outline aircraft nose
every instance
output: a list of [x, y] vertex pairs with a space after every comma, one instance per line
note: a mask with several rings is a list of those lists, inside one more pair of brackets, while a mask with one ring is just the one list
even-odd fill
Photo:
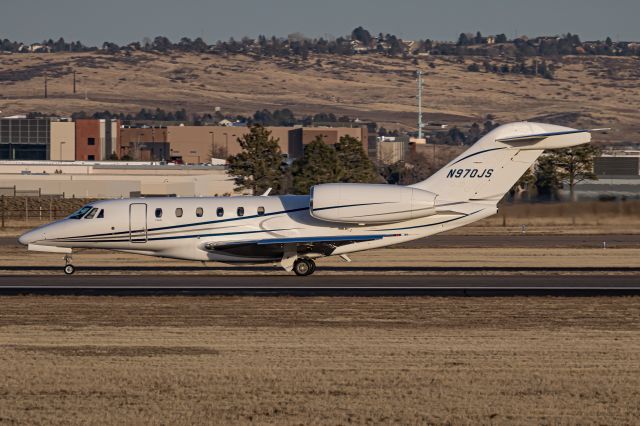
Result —
[[25, 233], [21, 235], [18, 239], [18, 240], [20, 244], [27, 245], [31, 243], [45, 239], [44, 234], [44, 233], [38, 230], [33, 230]]

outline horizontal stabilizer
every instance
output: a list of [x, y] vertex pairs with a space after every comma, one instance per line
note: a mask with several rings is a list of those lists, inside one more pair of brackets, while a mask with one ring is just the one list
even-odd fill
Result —
[[533, 141], [545, 139], [549, 137], [556, 136], [567, 135], [580, 133], [603, 132], [610, 130], [610, 128], [601, 128], [597, 129], [591, 129], [573, 130], [557, 132], [542, 133], [538, 134], [526, 135], [518, 136], [496, 139], [496, 141], [501, 142]]

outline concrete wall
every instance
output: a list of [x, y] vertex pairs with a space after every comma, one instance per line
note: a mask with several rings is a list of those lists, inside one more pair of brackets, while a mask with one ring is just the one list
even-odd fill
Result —
[[57, 161], [71, 161], [75, 160], [75, 122], [58, 122], [52, 121], [50, 124], [50, 159]]
[[4, 163], [0, 162], [0, 181], [3, 187], [15, 187], [19, 191], [29, 190], [40, 191], [44, 194], [63, 194], [68, 198], [80, 198], [84, 197], [107, 198], [129, 197], [133, 192], [149, 195], [208, 196], [234, 194], [233, 181], [223, 167], [154, 166], [138, 164], [126, 166], [118, 162], [97, 165], [89, 163], [85, 164], [64, 162], [20, 162]]
[[139, 193], [149, 195], [169, 195], [174, 194], [178, 196], [211, 196], [227, 194], [234, 194], [232, 179], [223, 171], [215, 171], [205, 175], [185, 176], [174, 175], [170, 176], [125, 174], [93, 174], [89, 175], [55, 174], [48, 175], [38, 174], [26, 175], [0, 174], [0, 180], [3, 186], [10, 187], [16, 186], [17, 191], [31, 190], [36, 191], [40, 190], [43, 195], [50, 194], [63, 194], [67, 198], [111, 198], [130, 197], [132, 193]]

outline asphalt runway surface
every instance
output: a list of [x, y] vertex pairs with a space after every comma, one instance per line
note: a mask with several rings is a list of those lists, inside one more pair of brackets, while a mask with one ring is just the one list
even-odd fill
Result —
[[[607, 247], [614, 248], [640, 248], [640, 234], [576, 235], [534, 234], [521, 234], [497, 235], [436, 235], [391, 247], [406, 248], [453, 248], [458, 247], [475, 248], [490, 247], [494, 248], [515, 247], [542, 248], [560, 247], [575, 248], [589, 248], [602, 247], [605, 242]], [[22, 247], [17, 241], [17, 237], [0, 237], [0, 246], [9, 246]]]
[[283, 295], [306, 296], [402, 296], [417, 295], [468, 296], [555, 295], [640, 295], [640, 275], [607, 275], [603, 274], [575, 275], [530, 274], [526, 275], [398, 275], [351, 276], [317, 275], [308, 277], [255, 275], [233, 276], [169, 275], [66, 275], [36, 276], [0, 276], [0, 294], [8, 295], [25, 294], [72, 295]]

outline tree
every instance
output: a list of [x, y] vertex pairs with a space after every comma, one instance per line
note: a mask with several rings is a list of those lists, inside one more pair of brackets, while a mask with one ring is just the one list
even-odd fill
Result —
[[470, 42], [468, 35], [464, 33], [461, 33], [458, 40], [457, 45], [460, 46], [465, 46], [471, 44], [471, 40]]
[[335, 149], [324, 142], [323, 137], [319, 135], [310, 143], [305, 146], [303, 157], [295, 161], [292, 165], [293, 187], [294, 191], [299, 194], [307, 194], [312, 186], [323, 183], [329, 183], [338, 182], [342, 174], [341, 166]]
[[499, 44], [503, 43], [507, 43], [507, 38], [505, 34], [497, 34], [495, 38], [495, 43]]
[[547, 154], [542, 156], [541, 156], [536, 164], [534, 173], [535, 179], [535, 186], [539, 197], [549, 200], [557, 199], [557, 194], [561, 184], [560, 180], [558, 179], [557, 168], [553, 154]]
[[467, 68], [468, 71], [474, 72], [478, 72], [480, 71], [480, 67], [477, 63], [473, 62], [475, 63], [470, 64]]
[[364, 46], [370, 46], [372, 38], [371, 34], [365, 29], [361, 26], [359, 26], [353, 30], [351, 36], [352, 40], [356, 40], [361, 42]]
[[361, 141], [353, 137], [347, 135], [340, 138], [339, 142], [334, 146], [337, 156], [341, 173], [339, 177], [339, 182], [360, 183], [371, 183], [380, 181], [380, 177], [376, 171], [375, 167], [368, 157], [363, 148]]
[[520, 198], [523, 193], [526, 193], [529, 201], [531, 200], [531, 193], [533, 192], [533, 188], [535, 188], [536, 178], [529, 168], [527, 170], [512, 187], [509, 192], [509, 196], [513, 199]]
[[276, 195], [283, 189], [286, 172], [286, 167], [277, 139], [271, 138], [271, 132], [259, 125], [253, 125], [249, 133], [237, 139], [243, 152], [228, 158], [229, 172], [234, 178], [236, 189], [241, 190], [250, 189], [253, 194], [259, 194], [271, 187]]
[[597, 148], [592, 145], [584, 145], [577, 147], [554, 151], [553, 155], [557, 170], [559, 181], [567, 184], [569, 188], [571, 201], [575, 201], [575, 197], [574, 188], [576, 184], [584, 180], [596, 180], [597, 177], [593, 171], [595, 157], [598, 152]]

